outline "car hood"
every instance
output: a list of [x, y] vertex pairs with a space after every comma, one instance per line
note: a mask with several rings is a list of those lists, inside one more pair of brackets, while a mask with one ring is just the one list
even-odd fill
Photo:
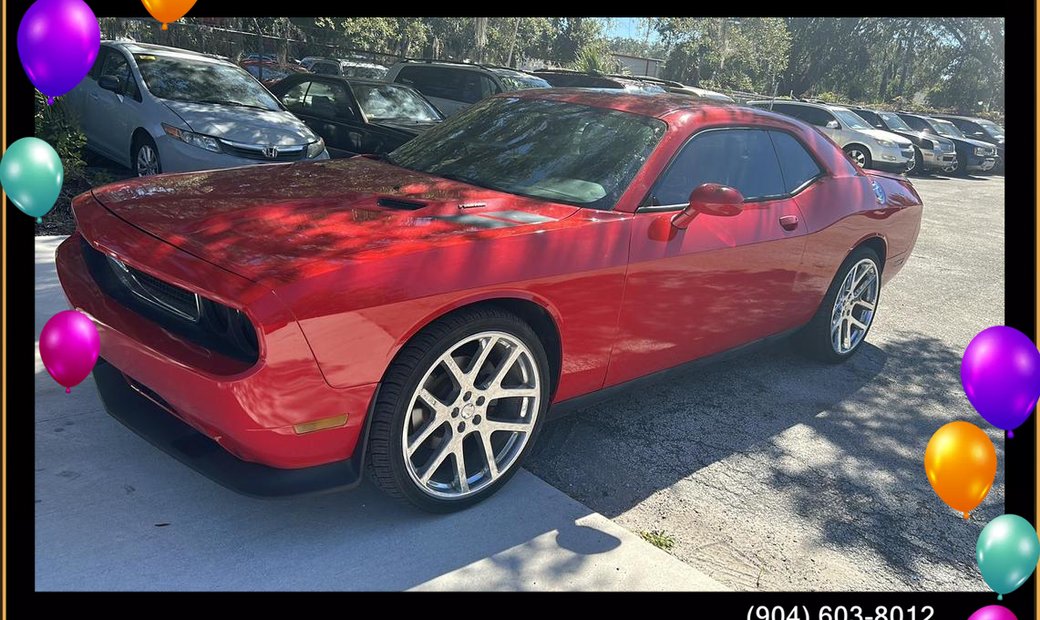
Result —
[[161, 175], [115, 183], [93, 190], [94, 197], [115, 215], [142, 230], [204, 260], [252, 280], [272, 287], [333, 269], [341, 263], [377, 260], [386, 255], [420, 251], [432, 244], [462, 242], [475, 236], [517, 234], [521, 229], [550, 226], [575, 213], [579, 208], [509, 194], [408, 170], [363, 156], [339, 160], [261, 165], [193, 173]]
[[900, 146], [911, 146], [913, 142], [895, 133], [879, 129], [867, 129], [865, 130], [857, 130], [862, 133], [866, 134], [877, 140], [886, 140], [895, 143]]
[[280, 110], [263, 110], [255, 108], [216, 104], [175, 101], [167, 100], [163, 102], [180, 117], [192, 131], [239, 143], [284, 146], [306, 144], [318, 140], [313, 132], [300, 120], [289, 112]]

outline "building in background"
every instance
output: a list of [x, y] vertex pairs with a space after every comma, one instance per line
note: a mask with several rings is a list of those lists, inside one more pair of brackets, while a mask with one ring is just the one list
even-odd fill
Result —
[[624, 67], [627, 69], [629, 74], [653, 77], [659, 77], [659, 72], [664, 62], [664, 59], [647, 58], [618, 53], [611, 53], [612, 57]]

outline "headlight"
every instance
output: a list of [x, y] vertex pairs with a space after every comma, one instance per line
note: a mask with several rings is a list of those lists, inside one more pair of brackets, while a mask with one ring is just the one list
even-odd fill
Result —
[[894, 143], [890, 141], [882, 139], [876, 139], [876, 142], [879, 146], [884, 147], [895, 147]]
[[163, 123], [162, 126], [166, 134], [187, 144], [213, 152], [221, 152], [220, 144], [216, 138], [206, 135], [180, 129]]
[[983, 157], [989, 155], [989, 149], [984, 147], [974, 147], [974, 153], [976, 156]]
[[319, 137], [318, 141], [312, 143], [308, 145], [307, 152], [307, 158], [315, 158], [321, 155], [321, 154], [325, 149], [325, 144], [322, 138]]

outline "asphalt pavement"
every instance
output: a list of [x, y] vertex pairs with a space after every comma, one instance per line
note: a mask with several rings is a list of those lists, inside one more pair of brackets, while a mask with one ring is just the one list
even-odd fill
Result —
[[[281, 500], [253, 500], [225, 490], [156, 449], [104, 413], [90, 378], [67, 395], [47, 374], [37, 353], [35, 391], [35, 581], [37, 590], [721, 590], [727, 588], [522, 470], [500, 493], [475, 508], [453, 515], [428, 515], [389, 499], [366, 481], [357, 491]], [[36, 237], [36, 337], [49, 317], [67, 307], [54, 274], [53, 253], [61, 237]]]
[[[660, 530], [676, 539], [672, 554], [735, 590], [987, 590], [974, 560], [976, 538], [986, 522], [1003, 512], [1003, 436], [979, 418], [963, 394], [959, 376], [961, 353], [978, 330], [1004, 321], [1004, 178], [995, 176], [952, 179], [935, 177], [913, 180], [925, 203], [922, 231], [912, 256], [898, 276], [882, 290], [880, 308], [865, 348], [843, 366], [824, 366], [801, 358], [785, 343], [717, 365], [699, 368], [673, 381], [623, 397], [545, 427], [529, 469], [546, 481], [632, 531]], [[922, 455], [935, 429], [952, 420], [968, 420], [986, 428], [998, 451], [998, 479], [985, 502], [967, 523], [937, 498], [924, 475]]]

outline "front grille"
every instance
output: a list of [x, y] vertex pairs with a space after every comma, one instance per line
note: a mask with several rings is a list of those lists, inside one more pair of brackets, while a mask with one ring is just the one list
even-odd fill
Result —
[[81, 244], [85, 260], [93, 278], [103, 292], [121, 304], [165, 329], [207, 349], [242, 362], [255, 363], [260, 356], [256, 330], [247, 316], [238, 310], [213, 301], [154, 277], [103, 254], [81, 238]]
[[[259, 145], [248, 145], [221, 140], [223, 151], [234, 156], [249, 159], [272, 162], [291, 162], [303, 159], [307, 146], [289, 146], [267, 147]], [[277, 149], [271, 152], [271, 148]]]

